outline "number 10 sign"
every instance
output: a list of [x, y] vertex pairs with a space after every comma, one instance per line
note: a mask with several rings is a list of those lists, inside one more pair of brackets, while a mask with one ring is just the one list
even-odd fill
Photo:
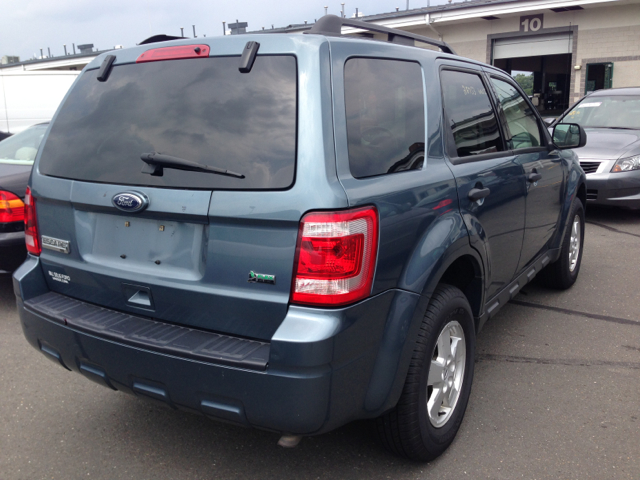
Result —
[[536, 14], [538, 15], [520, 16], [520, 32], [536, 32], [542, 29], [543, 25], [543, 14]]

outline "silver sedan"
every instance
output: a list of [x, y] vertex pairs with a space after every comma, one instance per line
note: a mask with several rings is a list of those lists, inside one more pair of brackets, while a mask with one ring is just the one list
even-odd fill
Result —
[[575, 105], [564, 113], [554, 124], [563, 123], [576, 123], [582, 126], [587, 133], [587, 145], [575, 150], [587, 178], [587, 202], [595, 204], [640, 208], [640, 88], [620, 88], [596, 91], [584, 97]]

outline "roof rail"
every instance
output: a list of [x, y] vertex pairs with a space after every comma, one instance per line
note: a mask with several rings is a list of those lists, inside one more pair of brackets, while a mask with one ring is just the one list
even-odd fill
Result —
[[370, 32], [383, 33], [387, 33], [389, 42], [405, 45], [414, 46], [411, 40], [415, 40], [435, 46], [439, 48], [446, 53], [455, 54], [455, 52], [446, 42], [415, 34], [401, 30], [386, 27], [371, 23], [358, 20], [340, 17], [333, 15], [324, 15], [312, 27], [303, 34], [316, 34], [330, 36], [342, 36], [342, 27], [345, 26], [365, 30]]

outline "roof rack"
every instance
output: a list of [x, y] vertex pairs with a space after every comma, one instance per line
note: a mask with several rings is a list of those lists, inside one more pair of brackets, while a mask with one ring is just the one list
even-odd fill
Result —
[[358, 20], [340, 17], [333, 15], [325, 15], [318, 20], [310, 29], [304, 32], [306, 34], [316, 34], [330, 36], [342, 36], [342, 26], [351, 27], [377, 33], [387, 33], [389, 42], [404, 45], [414, 46], [412, 39], [435, 46], [439, 48], [446, 53], [455, 54], [455, 52], [446, 42], [415, 34], [401, 30], [386, 27]]

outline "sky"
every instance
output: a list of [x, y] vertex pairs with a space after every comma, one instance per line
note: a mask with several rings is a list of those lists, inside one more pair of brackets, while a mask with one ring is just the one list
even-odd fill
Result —
[[[180, 35], [180, 27], [184, 27], [185, 36], [193, 37], [192, 24], [196, 26], [196, 36], [222, 36], [222, 22], [248, 22], [248, 31], [299, 23], [311, 22], [325, 14], [324, 6], [328, 6], [328, 14], [339, 14], [344, 1], [346, 16], [352, 16], [357, 8], [366, 15], [392, 12], [398, 7], [402, 10], [406, 9], [407, 0], [343, 0], [239, 0], [224, 2], [213, 0], [190, 1], [168, 0], [2, 0], [2, 14], [0, 18], [0, 55], [16, 55], [25, 60], [39, 56], [41, 48], [46, 56], [49, 48], [53, 56], [64, 55], [64, 43], [70, 53], [73, 45], [90, 44], [101, 50], [112, 48], [116, 45], [130, 47], [155, 34]], [[409, 0], [410, 8], [427, 7], [427, 0]], [[444, 4], [447, 0], [430, 0], [431, 5]]]

